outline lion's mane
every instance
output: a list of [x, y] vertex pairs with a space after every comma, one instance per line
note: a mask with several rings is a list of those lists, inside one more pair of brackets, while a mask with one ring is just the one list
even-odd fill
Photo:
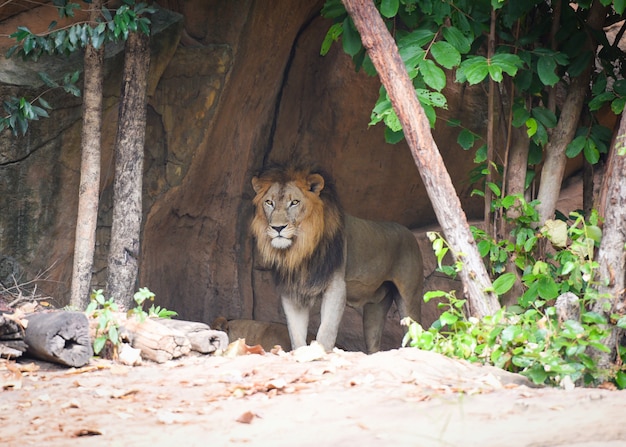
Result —
[[[289, 167], [274, 165], [264, 170], [257, 175], [258, 192], [253, 201], [255, 212], [250, 228], [255, 239], [262, 262], [273, 269], [277, 285], [280, 290], [301, 297], [307, 301], [320, 295], [326, 287], [331, 277], [344, 263], [344, 215], [330, 177], [318, 169], [303, 167]], [[278, 249], [273, 247], [267, 232], [268, 222], [263, 209], [263, 204], [269, 188], [276, 183], [283, 185], [293, 184], [305, 194], [305, 201], [302, 212], [297, 222], [298, 232], [293, 245], [288, 249]], [[319, 195], [313, 192], [315, 186], [311, 179], [318, 178], [314, 174], [322, 175], [324, 183]]]

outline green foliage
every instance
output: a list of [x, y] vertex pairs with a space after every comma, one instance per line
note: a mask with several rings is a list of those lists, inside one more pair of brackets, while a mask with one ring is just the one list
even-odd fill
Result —
[[[554, 10], [549, 1], [477, 0], [452, 0], [443, 2], [404, 0], [380, 0], [375, 2], [387, 27], [394, 37], [401, 57], [431, 126], [435, 126], [439, 109], [447, 107], [447, 100], [444, 94], [448, 79], [446, 72], [455, 71], [455, 82], [476, 85], [490, 79], [499, 83], [509, 76], [515, 87], [512, 115], [512, 126], [525, 128], [531, 141], [531, 166], [543, 157], [541, 152], [548, 142], [551, 129], [556, 127], [559, 115], [546, 107], [550, 93], [559, 84], [564, 86], [594, 63], [594, 53], [584, 48], [588, 34], [584, 25], [591, 2], [564, 3], [560, 18], [553, 16]], [[611, 138], [610, 131], [598, 125], [593, 115], [602, 107], [608, 104], [614, 113], [621, 114], [626, 103], [626, 82], [622, 78], [624, 53], [616, 44], [610, 45], [605, 34], [601, 32], [593, 36], [603, 45], [598, 55], [602, 67], [594, 76], [587, 113], [592, 118], [578, 130], [576, 137], [567, 148], [567, 157], [574, 157], [582, 152], [589, 163], [596, 164], [607, 150]], [[323, 16], [333, 21], [322, 45], [321, 54], [327, 54], [332, 43], [341, 39], [344, 51], [352, 57], [357, 70], [362, 68], [373, 76], [375, 72], [352, 21], [348, 16], [340, 0], [327, 0], [322, 10]], [[392, 144], [402, 140], [403, 135], [400, 123], [385, 91], [381, 92], [372, 112], [370, 126], [382, 122], [386, 125], [385, 139]], [[475, 146], [470, 133], [462, 132], [457, 142], [464, 150], [476, 148], [475, 163], [487, 162], [485, 145]], [[603, 0], [603, 4], [612, 5], [607, 22], [620, 20], [626, 1]], [[486, 57], [492, 10], [495, 10], [496, 41], [493, 57]], [[556, 36], [551, 35], [553, 22], [560, 23]], [[479, 180], [490, 171], [479, 168]]]
[[[99, 354], [108, 342], [113, 348], [113, 356], [115, 357], [121, 342], [119, 331], [120, 323], [116, 315], [119, 309], [113, 298], [107, 300], [104, 296], [103, 291], [101, 289], [92, 291], [91, 300], [85, 312], [89, 317], [97, 319], [98, 323], [96, 330], [96, 337], [94, 341], [94, 353]], [[142, 322], [147, 318], [153, 317], [160, 318], [170, 318], [177, 315], [176, 311], [171, 311], [152, 304], [147, 313], [143, 310], [143, 306], [146, 301], [153, 301], [156, 295], [148, 289], [144, 287], [134, 294], [133, 298], [137, 305], [128, 311], [127, 316], [136, 318]]]
[[107, 300], [104, 296], [102, 289], [98, 290], [94, 290], [90, 296], [91, 300], [85, 312], [90, 317], [96, 318], [98, 322], [96, 330], [96, 336], [93, 348], [96, 355], [100, 353], [105, 346], [107, 342], [111, 343], [115, 350], [121, 343], [119, 335], [119, 324], [115, 315], [119, 308], [112, 298]]
[[[78, 22], [64, 28], [56, 29], [57, 22], [52, 22], [47, 32], [42, 34], [34, 34], [26, 26], [18, 26], [16, 31], [9, 36], [17, 42], [6, 53], [7, 58], [18, 56], [25, 60], [37, 61], [43, 55], [53, 56], [62, 55], [67, 56], [90, 44], [97, 49], [107, 42], [126, 40], [129, 32], [137, 32], [150, 33], [150, 20], [146, 15], [156, 12], [154, 8], [144, 3], [137, 3], [133, 0], [124, 0], [122, 4], [115, 12], [103, 7], [95, 25], [83, 22]], [[0, 117], [0, 131], [10, 128], [14, 136], [25, 135], [29, 126], [29, 122], [41, 118], [48, 117], [48, 112], [52, 107], [41, 97], [54, 89], [61, 88], [66, 92], [75, 96], [80, 96], [80, 90], [77, 84], [80, 72], [67, 73], [59, 83], [42, 71], [39, 75], [49, 89], [32, 100], [13, 97], [2, 102], [5, 116]], [[74, 17], [75, 10], [80, 10], [80, 5], [66, 0], [58, 0], [53, 3], [57, 7], [60, 17]], [[87, 5], [92, 2], [83, 0]], [[39, 103], [40, 107], [34, 104]]]
[[[126, 40], [129, 32], [142, 32], [149, 34], [150, 19], [143, 14], [152, 14], [156, 10], [145, 3], [137, 3], [133, 0], [125, 0], [115, 12], [103, 7], [101, 11], [101, 15], [93, 26], [84, 22], [78, 22], [64, 28], [56, 29], [56, 22], [51, 23], [48, 31], [43, 34], [34, 34], [26, 26], [20, 26], [9, 36], [17, 42], [8, 51], [5, 57], [20, 56], [24, 59], [37, 61], [42, 55], [68, 55], [90, 44], [96, 49], [101, 47], [103, 43]], [[76, 3], [64, 2], [64, 5], [58, 7], [60, 17], [74, 17], [74, 10], [80, 10], [80, 5]]]
[[[580, 213], [572, 213], [568, 221], [549, 221], [538, 231], [533, 224], [537, 222], [536, 202], [527, 203], [521, 196], [508, 196], [494, 201], [494, 209], [516, 211], [518, 217], [509, 221], [513, 228], [509, 239], [498, 242], [481, 230], [473, 228], [479, 251], [487, 263], [493, 276], [494, 292], [500, 296], [510, 291], [519, 274], [524, 291], [516, 306], [500, 309], [497, 313], [479, 320], [465, 315], [465, 300], [458, 299], [453, 292], [434, 291], [424, 294], [425, 301], [440, 297], [441, 316], [428, 330], [415, 322], [410, 322], [404, 344], [475, 362], [491, 364], [529, 377], [534, 383], [556, 385], [569, 383], [592, 384], [607, 372], [600, 371], [589, 353], [590, 348], [608, 353], [608, 348], [601, 344], [613, 327], [626, 328], [626, 317], [612, 314], [609, 322], [605, 316], [588, 310], [599, 297], [596, 290], [598, 265], [594, 258], [594, 249], [600, 244], [601, 236], [597, 213], [593, 212], [586, 220]], [[566, 292], [572, 292], [578, 299], [581, 310], [580, 318], [563, 321], [556, 312], [555, 299]], [[439, 270], [448, 274], [455, 274], [463, 265], [457, 261], [453, 266], [441, 265], [449, 248], [445, 240], [438, 233], [429, 233]], [[621, 366], [610, 372], [610, 376], [620, 388], [626, 387], [626, 368]], [[505, 269], [511, 258], [518, 270], [511, 273]], [[621, 348], [620, 355], [626, 359], [626, 348]], [[546, 243], [551, 243], [552, 250], [545, 250]]]

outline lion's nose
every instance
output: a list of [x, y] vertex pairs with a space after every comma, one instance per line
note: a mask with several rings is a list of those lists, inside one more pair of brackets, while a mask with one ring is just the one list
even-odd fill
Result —
[[280, 234], [281, 231], [285, 228], [286, 228], [286, 225], [282, 225], [284, 226], [272, 226], [272, 229], [276, 231], [276, 232]]

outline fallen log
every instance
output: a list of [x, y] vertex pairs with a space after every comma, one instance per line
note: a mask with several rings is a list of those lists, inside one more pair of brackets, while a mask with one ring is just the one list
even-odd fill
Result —
[[228, 335], [224, 332], [219, 330], [213, 330], [205, 323], [180, 320], [166, 319], [159, 319], [158, 322], [165, 326], [179, 331], [186, 335], [191, 344], [191, 350], [205, 354], [213, 353], [217, 350], [224, 350], [228, 347], [229, 341]]
[[0, 357], [5, 358], [16, 358], [21, 356], [26, 351], [27, 347], [26, 343], [24, 341], [24, 328], [18, 317], [13, 314], [5, 313], [0, 315]]
[[185, 334], [180, 331], [161, 324], [160, 320], [146, 319], [143, 321], [133, 318], [129, 318], [121, 323], [120, 334], [130, 343], [133, 348], [140, 349], [142, 358], [160, 363], [188, 354], [191, 349], [191, 343]]
[[93, 353], [89, 333], [89, 322], [84, 313], [77, 312], [53, 311], [30, 314], [24, 318], [29, 322], [25, 331], [24, 340], [27, 346], [27, 353], [37, 358], [48, 361], [74, 367], [80, 367], [88, 363]]

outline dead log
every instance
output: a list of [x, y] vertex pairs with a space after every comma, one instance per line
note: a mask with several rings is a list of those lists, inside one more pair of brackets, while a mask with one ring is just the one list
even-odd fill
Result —
[[0, 315], [0, 358], [16, 358], [21, 356], [26, 351], [27, 347], [26, 343], [24, 341], [24, 329], [18, 317], [13, 314], [5, 313]]
[[141, 350], [142, 358], [160, 363], [188, 354], [191, 349], [191, 345], [190, 341], [184, 333], [178, 330], [168, 327], [161, 323], [162, 320], [147, 319], [143, 321], [134, 318], [130, 318], [123, 321], [120, 331], [122, 337], [128, 340], [132, 347]]
[[87, 317], [80, 312], [53, 311], [55, 312], [43, 312], [31, 314], [26, 317], [28, 324], [25, 331], [24, 341], [28, 347], [27, 352], [35, 357], [48, 361], [74, 367], [80, 367], [88, 363], [93, 353], [89, 333], [89, 323]]
[[224, 350], [228, 347], [229, 341], [228, 335], [224, 331], [213, 330], [205, 323], [180, 320], [166, 319], [159, 319], [158, 322], [165, 326], [179, 331], [185, 334], [191, 344], [191, 350], [205, 354], [209, 354], [219, 350]]

